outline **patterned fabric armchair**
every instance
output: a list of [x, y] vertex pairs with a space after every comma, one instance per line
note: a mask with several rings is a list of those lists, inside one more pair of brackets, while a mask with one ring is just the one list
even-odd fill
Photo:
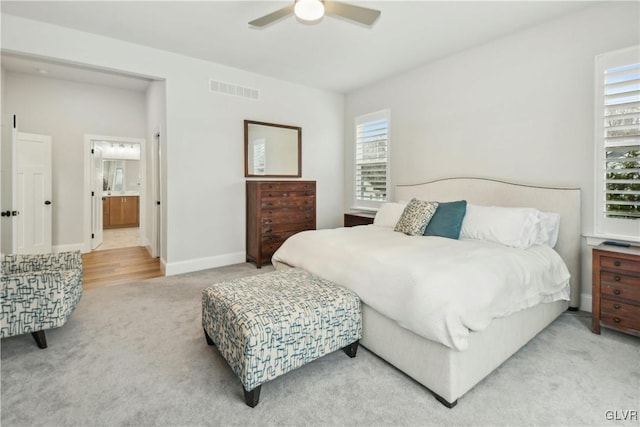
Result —
[[68, 319], [81, 297], [83, 288], [81, 251], [74, 251], [55, 254], [21, 255], [2, 255], [0, 261], [0, 338], [23, 334], [31, 333], [40, 348], [47, 348], [45, 330], [62, 326]]

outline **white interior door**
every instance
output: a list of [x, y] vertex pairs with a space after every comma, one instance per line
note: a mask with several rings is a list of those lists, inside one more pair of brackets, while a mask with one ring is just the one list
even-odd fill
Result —
[[1, 166], [2, 170], [2, 187], [0, 192], [1, 214], [2, 239], [0, 243], [0, 251], [4, 253], [16, 253], [17, 249], [17, 218], [12, 214], [17, 212], [17, 155], [16, 151], [17, 139], [17, 130], [16, 117], [14, 114], [13, 119], [13, 125], [8, 144], [2, 144], [2, 162]]
[[50, 136], [23, 133], [17, 132], [17, 205], [18, 209], [17, 224], [17, 244], [16, 253], [50, 253], [52, 249], [52, 140]]
[[152, 256], [157, 257], [161, 257], [161, 226], [162, 222], [161, 215], [161, 182], [162, 178], [161, 171], [161, 154], [160, 133], [157, 133], [154, 139], [154, 143], [152, 151], [153, 163], [153, 197], [152, 201], [153, 205], [153, 230], [152, 237], [153, 241], [152, 250]]
[[103, 243], [103, 181], [104, 177], [103, 156], [103, 148], [93, 143], [91, 154], [93, 169], [91, 176], [91, 200], [92, 222], [92, 229], [91, 250], [95, 249]]

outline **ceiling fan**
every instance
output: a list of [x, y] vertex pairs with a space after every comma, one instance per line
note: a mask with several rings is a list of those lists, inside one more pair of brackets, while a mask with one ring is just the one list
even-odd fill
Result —
[[362, 24], [369, 26], [373, 24], [382, 13], [378, 10], [353, 5], [337, 1], [309, 0], [295, 0], [292, 4], [249, 22], [249, 25], [256, 27], [263, 27], [291, 14], [295, 14], [300, 19], [304, 21], [311, 22], [316, 21], [323, 17], [325, 13], [347, 19]]

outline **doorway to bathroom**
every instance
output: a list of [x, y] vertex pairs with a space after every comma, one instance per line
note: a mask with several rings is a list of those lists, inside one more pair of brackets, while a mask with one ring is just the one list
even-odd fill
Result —
[[144, 143], [143, 139], [102, 136], [86, 136], [89, 158], [88, 185], [90, 190], [88, 201], [90, 214], [87, 241], [90, 251], [96, 251], [141, 246], [143, 242], [145, 194]]
[[[153, 238], [145, 237], [147, 232], [152, 236], [154, 230], [145, 228], [146, 223], [154, 224], [153, 217], [147, 222], [146, 208], [153, 212], [159, 208], [159, 204], [147, 202], [147, 197], [152, 198], [159, 185], [155, 180], [160, 174], [155, 172], [156, 162], [152, 161], [151, 173], [147, 176], [145, 143], [143, 139], [85, 135], [87, 158], [85, 172], [86, 186], [90, 195], [86, 201], [88, 216], [85, 243], [91, 250], [83, 254], [83, 274], [84, 288], [87, 289], [163, 276], [159, 258], [152, 255], [152, 251], [147, 249]], [[153, 159], [159, 149], [155, 144], [150, 150]]]

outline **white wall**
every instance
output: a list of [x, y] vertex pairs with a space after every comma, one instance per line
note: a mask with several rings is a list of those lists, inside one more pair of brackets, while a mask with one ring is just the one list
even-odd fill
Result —
[[[343, 139], [344, 97], [339, 94], [289, 83], [213, 63], [108, 38], [2, 14], [2, 48], [9, 51], [80, 63], [166, 80], [166, 195], [163, 208], [166, 212], [166, 273], [171, 274], [245, 261], [245, 199], [243, 164], [243, 119], [299, 125], [303, 129], [302, 178], [316, 180], [318, 201], [317, 224], [320, 229], [340, 225], [343, 211]], [[209, 78], [259, 89], [262, 99], [256, 101], [208, 92]]]
[[6, 109], [17, 116], [19, 131], [52, 136], [53, 151], [53, 228], [52, 245], [58, 249], [82, 249], [84, 240], [83, 232], [85, 191], [84, 182], [85, 134], [140, 138], [145, 138], [146, 112], [144, 92], [117, 89], [105, 86], [75, 82], [12, 72], [7, 72]]
[[125, 160], [124, 163], [125, 164], [124, 173], [125, 177], [123, 189], [125, 191], [131, 192], [132, 191], [139, 192], [141, 188], [140, 161], [138, 160]]
[[[594, 80], [594, 58], [596, 54], [640, 43], [639, 2], [610, 2], [512, 35], [427, 65], [347, 95], [345, 109], [345, 205], [350, 206], [352, 198], [353, 121], [356, 116], [386, 108], [391, 109], [391, 175], [393, 184], [422, 182], [449, 176], [484, 176], [525, 183], [582, 188], [582, 231], [587, 234], [593, 230]], [[590, 247], [583, 247], [582, 309], [591, 311]]]

